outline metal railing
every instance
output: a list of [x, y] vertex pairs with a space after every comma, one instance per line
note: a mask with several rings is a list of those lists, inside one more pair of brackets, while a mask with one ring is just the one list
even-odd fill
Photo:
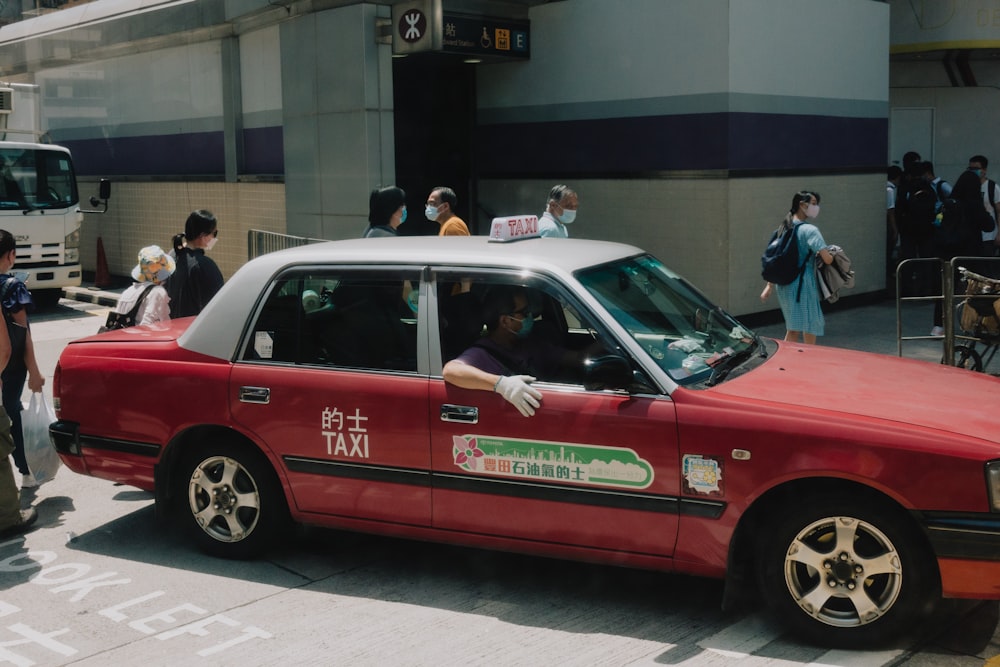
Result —
[[258, 256], [279, 250], [315, 243], [325, 242], [327, 239], [317, 239], [305, 237], [301, 237], [278, 233], [251, 229], [248, 233], [248, 261]]
[[[956, 332], [956, 303], [961, 303], [968, 297], [964, 292], [956, 294], [956, 275], [960, 267], [993, 277], [1000, 277], [1000, 258], [965, 256], [946, 260], [935, 258], [916, 258], [904, 260], [897, 266], [895, 278], [896, 286], [897, 356], [903, 356], [903, 343], [907, 341], [932, 340], [941, 339], [943, 344], [943, 363], [955, 365], [955, 340], [975, 340], [969, 336]], [[943, 336], [925, 335], [903, 336], [902, 306], [904, 302], [941, 302]], [[909, 287], [924, 294], [903, 295]]]

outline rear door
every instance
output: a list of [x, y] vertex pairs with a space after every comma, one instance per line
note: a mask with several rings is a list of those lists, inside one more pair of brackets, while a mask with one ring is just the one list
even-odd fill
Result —
[[275, 281], [250, 330], [244, 350], [233, 371], [230, 391], [233, 417], [256, 435], [282, 463], [298, 511], [418, 525], [430, 524], [430, 459], [427, 431], [427, 376], [417, 371], [417, 319], [406, 300], [410, 285], [418, 286], [419, 272], [405, 271], [329, 268], [296, 270]]
[[[673, 553], [678, 523], [678, 448], [675, 407], [668, 397], [656, 394], [630, 395], [615, 391], [587, 390], [582, 383], [582, 368], [562, 368], [554, 378], [539, 377], [534, 386], [545, 395], [534, 417], [524, 417], [496, 392], [462, 389], [435, 377], [430, 383], [432, 462], [434, 473], [434, 527], [443, 529], [546, 543], [667, 556]], [[591, 314], [585, 313], [556, 282], [535, 276], [492, 274], [459, 275], [440, 273], [436, 288], [441, 302], [442, 362], [454, 356], [461, 347], [454, 334], [475, 337], [483, 317], [464, 322], [462, 313], [478, 312], [493, 285], [513, 282], [528, 287], [536, 319], [533, 336], [543, 337], [548, 343], [568, 351], [617, 347]], [[448, 300], [464, 289], [461, 308], [449, 308]]]

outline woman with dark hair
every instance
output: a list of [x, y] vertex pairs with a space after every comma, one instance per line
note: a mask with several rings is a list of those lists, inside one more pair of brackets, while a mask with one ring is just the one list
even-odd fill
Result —
[[217, 221], [214, 215], [206, 210], [196, 210], [190, 214], [185, 224], [185, 232], [173, 236], [173, 251], [176, 257], [176, 269], [167, 281], [165, 286], [170, 298], [170, 319], [197, 315], [221, 288], [224, 282], [221, 272], [215, 262], [206, 256], [206, 251], [212, 249], [217, 241], [218, 235]]
[[[942, 193], [938, 193], [939, 211], [934, 219], [931, 240], [934, 253], [940, 260], [949, 261], [955, 257], [977, 257], [983, 254], [982, 233], [992, 231], [994, 227], [993, 219], [984, 208], [980, 177], [973, 171], [966, 170], [960, 175], [950, 193], [946, 195]], [[932, 336], [944, 335], [943, 302], [940, 298], [934, 301]]]
[[14, 444], [13, 459], [18, 470], [22, 475], [22, 488], [30, 488], [38, 485], [29, 469], [25, 456], [21, 417], [22, 406], [21, 397], [26, 379], [31, 392], [40, 392], [45, 382], [36, 362], [27, 314], [28, 310], [33, 308], [33, 301], [30, 293], [23, 282], [10, 273], [16, 261], [16, 242], [11, 233], [0, 229], [0, 304], [7, 329], [10, 333], [11, 355], [7, 365], [0, 374], [2, 404], [11, 422], [11, 434]]
[[824, 334], [825, 322], [820, 303], [820, 298], [813, 258], [818, 255], [826, 265], [833, 262], [833, 255], [826, 249], [826, 243], [817, 227], [806, 220], [815, 219], [819, 213], [820, 194], [809, 191], [800, 191], [794, 195], [790, 209], [779, 228], [785, 233], [795, 232], [798, 249], [797, 265], [804, 268], [793, 282], [787, 285], [778, 285], [768, 282], [760, 295], [761, 300], [765, 302], [775, 288], [786, 325], [785, 341], [799, 342], [800, 335], [803, 343], [815, 344], [817, 337]]
[[406, 220], [407, 214], [405, 202], [405, 192], [395, 185], [382, 188], [376, 188], [370, 193], [369, 208], [369, 225], [363, 234], [363, 238], [391, 236], [396, 236], [399, 225]]

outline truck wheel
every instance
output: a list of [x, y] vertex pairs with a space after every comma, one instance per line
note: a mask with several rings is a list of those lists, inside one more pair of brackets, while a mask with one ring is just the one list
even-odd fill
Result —
[[181, 465], [177, 491], [179, 518], [182, 529], [193, 539], [200, 549], [214, 556], [235, 559], [254, 558], [275, 542], [275, 538], [290, 526], [284, 495], [269, 463], [264, 456], [248, 447], [219, 442], [208, 449], [201, 448], [185, 457]]
[[808, 641], [827, 646], [863, 648], [891, 641], [910, 628], [915, 620], [931, 610], [941, 594], [936, 562], [910, 517], [884, 501], [826, 495], [803, 499], [787, 511], [760, 542], [757, 561], [759, 583], [767, 605], [780, 621]]
[[38, 308], [54, 308], [58, 303], [62, 296], [62, 289], [45, 289], [32, 292], [33, 300]]

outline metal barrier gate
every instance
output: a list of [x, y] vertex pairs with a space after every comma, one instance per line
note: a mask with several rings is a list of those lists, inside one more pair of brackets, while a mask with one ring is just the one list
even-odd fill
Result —
[[325, 239], [316, 239], [251, 229], [248, 233], [248, 261], [258, 256], [279, 250], [315, 243], [325, 242]]
[[[935, 258], [917, 258], [904, 260], [897, 266], [895, 278], [896, 284], [897, 356], [903, 356], [903, 342], [908, 341], [943, 339], [943, 363], [955, 365], [955, 340], [976, 340], [969, 336], [955, 332], [956, 305], [964, 302], [967, 296], [964, 291], [956, 295], [956, 286], [961, 281], [955, 277], [961, 267], [989, 277], [1000, 277], [1000, 258], [965, 256], [946, 260]], [[943, 336], [924, 335], [904, 336], [902, 329], [902, 307], [904, 302], [938, 302], [942, 303], [942, 318]], [[937, 293], [904, 295], [907, 286], [914, 287], [919, 292], [933, 291]], [[915, 281], [911, 276], [919, 276]]]

